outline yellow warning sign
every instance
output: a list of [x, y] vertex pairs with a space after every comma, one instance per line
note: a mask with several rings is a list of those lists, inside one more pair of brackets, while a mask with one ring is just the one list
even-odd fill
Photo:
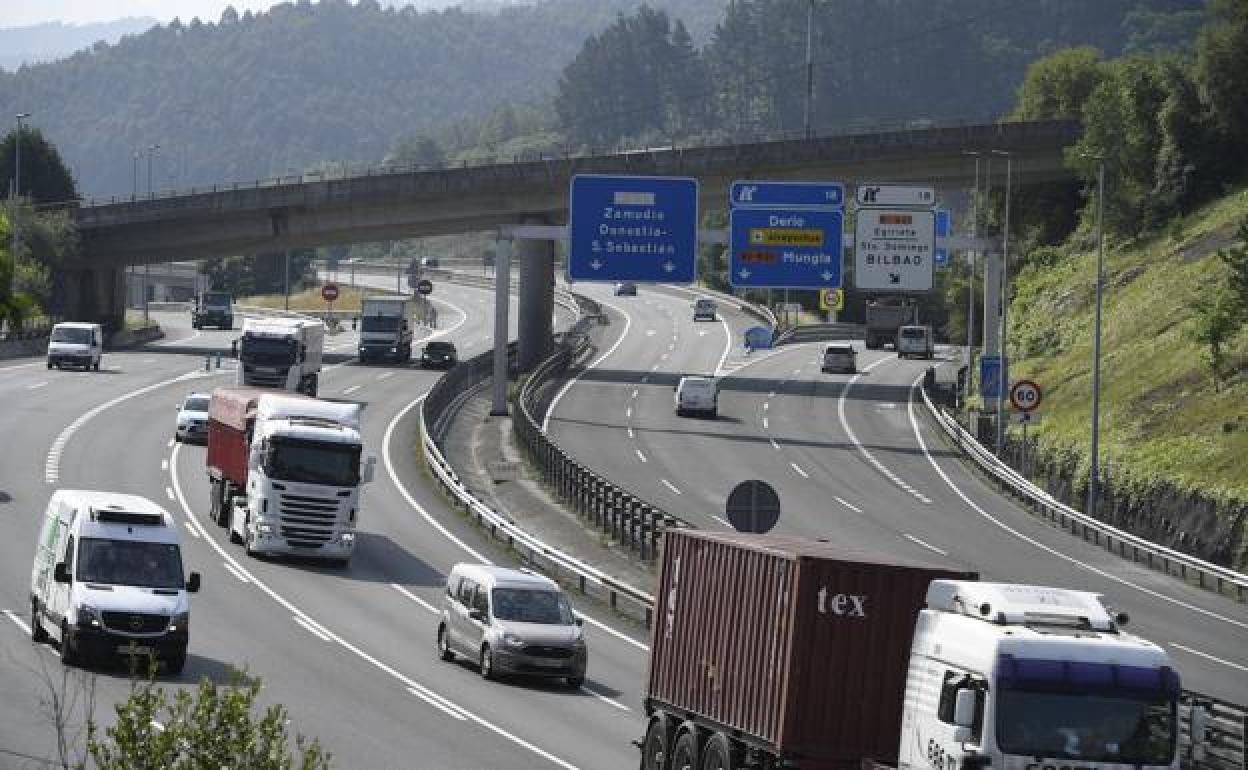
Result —
[[824, 231], [819, 229], [768, 228], [752, 228], [749, 232], [749, 241], [751, 245], [772, 246], [796, 246], [820, 248], [824, 243]]
[[821, 311], [839, 311], [843, 310], [844, 304], [844, 293], [842, 289], [838, 288], [836, 289], [822, 289], [819, 293]]

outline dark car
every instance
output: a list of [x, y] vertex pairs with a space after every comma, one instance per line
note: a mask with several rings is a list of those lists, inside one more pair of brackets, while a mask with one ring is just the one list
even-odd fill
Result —
[[446, 341], [433, 341], [428, 343], [423, 347], [421, 357], [421, 366], [427, 368], [451, 368], [457, 363], [457, 352], [453, 343]]
[[614, 294], [617, 296], [636, 296], [638, 292], [637, 284], [630, 282], [620, 282], [615, 285]]

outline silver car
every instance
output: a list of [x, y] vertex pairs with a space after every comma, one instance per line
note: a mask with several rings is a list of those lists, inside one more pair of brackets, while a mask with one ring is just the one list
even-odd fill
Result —
[[210, 395], [206, 393], [190, 393], [179, 406], [175, 431], [175, 440], [181, 442], [190, 440], [206, 442], [208, 434], [208, 414]]
[[494, 679], [507, 674], [515, 674], [564, 679], [570, 687], [579, 688], [584, 681], [587, 665], [587, 650], [579, 618], [574, 613], [558, 584], [543, 576], [527, 571], [483, 565], [456, 564], [449, 575], [437, 635], [438, 650], [442, 660], [453, 661], [458, 655], [477, 663], [483, 678]]

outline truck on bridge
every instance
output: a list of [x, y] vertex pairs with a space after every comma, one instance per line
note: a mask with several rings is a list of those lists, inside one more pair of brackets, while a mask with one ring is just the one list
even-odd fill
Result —
[[676, 770], [682, 768], [832, 770], [1002, 770], [1133, 767], [1137, 770], [1177, 770], [1179, 678], [1163, 648], [1122, 631], [1127, 617], [1108, 608], [1097, 594], [1068, 589], [981, 582], [965, 570], [843, 548], [823, 540], [669, 529], [665, 535], [644, 705], [649, 721], [642, 742], [642, 770]]
[[271, 553], [311, 557], [346, 565], [355, 547], [361, 484], [371, 481], [375, 460], [371, 457], [361, 465], [360, 403], [324, 400], [252, 387], [224, 387], [214, 390], [209, 405], [207, 472], [210, 484], [210, 518], [229, 531], [231, 541], [244, 544], [248, 555]]
[[317, 396], [319, 375], [321, 371], [325, 326], [320, 320], [309, 318], [249, 318], [244, 321], [242, 332], [236, 348], [238, 361], [236, 384], [282, 389], [312, 396]]

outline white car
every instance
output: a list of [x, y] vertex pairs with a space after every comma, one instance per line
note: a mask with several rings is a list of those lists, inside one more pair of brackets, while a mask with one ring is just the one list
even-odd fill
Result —
[[681, 416], [692, 414], [699, 414], [715, 418], [717, 414], [718, 386], [717, 382], [713, 377], [703, 376], [686, 376], [681, 378], [677, 386], [674, 398], [676, 415]]
[[210, 394], [197, 392], [189, 394], [183, 402], [179, 405], [175, 431], [175, 440], [179, 442], [191, 440], [207, 441], [208, 429], [208, 413], [210, 398]]

